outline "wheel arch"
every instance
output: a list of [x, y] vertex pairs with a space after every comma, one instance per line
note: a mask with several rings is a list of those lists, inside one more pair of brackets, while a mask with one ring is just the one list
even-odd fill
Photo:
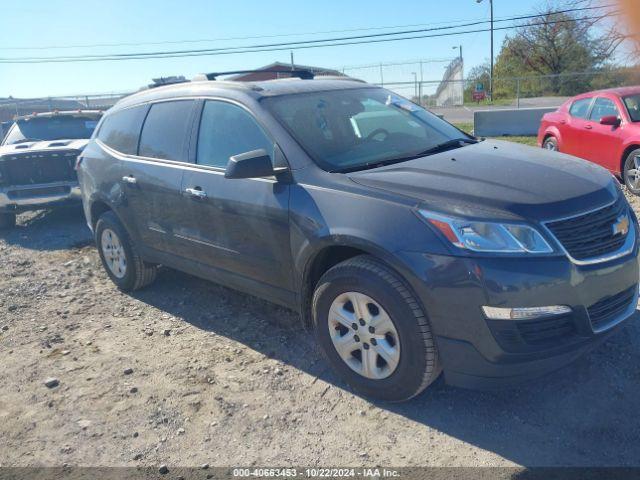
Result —
[[542, 138], [541, 146], [543, 146], [545, 141], [550, 137], [554, 137], [556, 140], [558, 144], [558, 149], [560, 149], [562, 140], [559, 130], [556, 127], [550, 126], [545, 131]]
[[640, 149], [640, 142], [636, 142], [626, 146], [622, 154], [620, 161], [620, 175], [623, 176], [624, 174], [624, 168], [627, 157], [629, 156], [631, 152], [637, 149]]
[[109, 211], [113, 211], [115, 213], [114, 209], [103, 199], [96, 199], [91, 202], [89, 210], [90, 214], [90, 218], [89, 220], [92, 228], [94, 231], [98, 220], [100, 216]]
[[100, 216], [109, 211], [113, 212], [114, 214], [126, 229], [129, 234], [131, 234], [131, 230], [125, 221], [123, 217], [116, 207], [116, 205], [107, 198], [101, 195], [96, 195], [89, 199], [88, 205], [88, 222], [93, 231], [94, 231]]
[[[311, 325], [311, 302], [316, 285], [324, 273], [337, 264], [354, 257], [361, 255], [370, 255], [396, 272], [406, 280], [407, 271], [393, 254], [372, 242], [357, 238], [346, 238], [341, 235], [324, 238], [319, 244], [306, 258], [300, 280], [300, 312], [303, 326], [308, 329]], [[406, 281], [407, 286], [411, 286], [409, 281]]]

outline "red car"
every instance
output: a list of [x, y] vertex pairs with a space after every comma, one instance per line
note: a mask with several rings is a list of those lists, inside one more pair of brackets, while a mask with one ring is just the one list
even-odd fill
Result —
[[569, 154], [594, 162], [606, 168], [615, 175], [623, 179], [629, 190], [635, 194], [640, 195], [640, 86], [635, 86], [591, 92], [576, 96], [563, 104], [557, 111], [545, 114], [542, 119], [538, 135], [538, 145], [544, 148]]

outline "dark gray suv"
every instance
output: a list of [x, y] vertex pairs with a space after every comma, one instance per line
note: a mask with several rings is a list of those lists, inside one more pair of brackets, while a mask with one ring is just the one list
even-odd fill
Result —
[[249, 83], [206, 80], [152, 89], [123, 99], [105, 115], [84, 152], [78, 170], [85, 212], [107, 274], [121, 290], [134, 290], [153, 282], [158, 264], [174, 268], [247, 292], [299, 311], [304, 325], [312, 328], [330, 364], [358, 393], [392, 401], [411, 399], [444, 372], [447, 383], [470, 387], [497, 386], [533, 378], [570, 362], [619, 328], [634, 313], [638, 298], [638, 224], [615, 179], [604, 169], [562, 154], [498, 141], [479, 141], [392, 92], [356, 81], [336, 79], [287, 79]]

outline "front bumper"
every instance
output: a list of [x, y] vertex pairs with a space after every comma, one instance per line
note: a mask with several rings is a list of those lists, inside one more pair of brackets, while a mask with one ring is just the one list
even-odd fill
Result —
[[81, 200], [81, 193], [79, 185], [77, 181], [71, 182], [61, 182], [42, 184], [18, 186], [8, 186], [0, 187], [0, 212], [17, 213], [27, 211], [79, 203]]
[[[605, 263], [589, 265], [577, 265], [564, 256], [532, 258], [479, 258], [444, 256], [404, 252], [399, 254], [401, 261], [411, 270], [410, 281], [423, 303], [435, 334], [446, 383], [471, 388], [494, 388], [516, 384], [561, 368], [595, 347], [621, 326], [636, 316], [639, 274], [638, 249], [636, 244], [630, 254]], [[532, 322], [519, 320], [487, 320], [482, 312], [482, 305], [500, 307], [533, 307], [555, 305], [569, 305], [573, 311], [565, 318], [555, 318], [557, 324], [548, 324], [549, 318]], [[607, 303], [620, 307], [609, 318], [595, 319]]]

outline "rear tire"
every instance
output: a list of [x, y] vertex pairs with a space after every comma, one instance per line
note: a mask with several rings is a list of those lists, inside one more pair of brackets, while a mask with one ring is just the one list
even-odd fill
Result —
[[110, 278], [117, 287], [124, 291], [132, 291], [140, 289], [150, 284], [155, 280], [157, 272], [157, 266], [144, 262], [140, 256], [127, 231], [113, 212], [106, 212], [98, 220], [95, 231], [95, 239], [102, 264]]
[[547, 150], [559, 152], [558, 142], [556, 138], [552, 136], [550, 136], [544, 140], [542, 147], [543, 148]]
[[3, 230], [8, 230], [14, 228], [16, 224], [16, 214], [10, 213], [0, 213], [0, 229]]
[[625, 185], [629, 191], [635, 195], [640, 195], [640, 149], [636, 149], [629, 154], [625, 160], [622, 174]]
[[439, 376], [441, 370], [436, 347], [429, 322], [418, 301], [400, 276], [390, 268], [373, 257], [366, 255], [361, 255], [345, 261], [328, 270], [321, 278], [314, 293], [312, 307], [313, 323], [316, 338], [331, 365], [344, 380], [358, 392], [366, 396], [385, 401], [405, 401], [419, 394]]

